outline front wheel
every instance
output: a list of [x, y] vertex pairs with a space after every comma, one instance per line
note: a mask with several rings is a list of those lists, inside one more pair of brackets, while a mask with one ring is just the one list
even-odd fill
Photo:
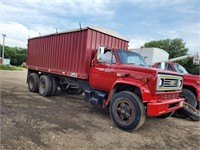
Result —
[[146, 114], [144, 106], [140, 98], [135, 94], [128, 91], [124, 91], [116, 94], [111, 98], [110, 108], [109, 109], [111, 118], [118, 127], [124, 130], [135, 130], [141, 127], [144, 123], [146, 118]]

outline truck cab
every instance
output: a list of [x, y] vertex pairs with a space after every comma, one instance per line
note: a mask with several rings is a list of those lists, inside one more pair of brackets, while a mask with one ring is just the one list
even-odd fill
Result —
[[[169, 62], [165, 62], [165, 69], [167, 70], [176, 72], [184, 74], [183, 75], [183, 92], [180, 94], [184, 97], [185, 97], [187, 102], [194, 107], [198, 106], [197, 105], [200, 101], [200, 76], [198, 75], [193, 75], [189, 74], [185, 68], [181, 65], [177, 63]], [[161, 68], [161, 62], [156, 62], [153, 67], [156, 68]]]
[[[144, 118], [143, 116], [159, 116], [163, 118], [171, 116], [174, 110], [178, 109], [182, 107], [184, 99], [179, 97], [182, 87], [182, 82], [183, 82], [181, 74], [148, 67], [147, 64], [142, 57], [138, 54], [127, 50], [119, 49], [105, 49], [101, 47], [97, 52], [97, 56], [93, 59], [90, 70], [89, 77], [89, 82], [92, 90], [86, 90], [85, 94], [85, 98], [87, 102], [94, 104], [101, 104], [105, 107], [109, 107], [110, 111], [111, 117], [116, 124], [121, 128], [126, 129], [132, 128], [135, 121], [131, 121], [131, 119], [137, 116], [140, 120], [136, 123], [138, 126], [134, 127], [134, 129], [139, 127]], [[139, 109], [139, 112], [136, 110]]]

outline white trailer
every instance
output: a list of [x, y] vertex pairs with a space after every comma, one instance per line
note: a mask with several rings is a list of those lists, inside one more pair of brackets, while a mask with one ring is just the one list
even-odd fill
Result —
[[149, 66], [153, 66], [156, 62], [164, 62], [162, 61], [167, 62], [169, 59], [169, 55], [165, 50], [158, 48], [138, 48], [136, 49], [129, 49], [129, 50], [139, 54], [143, 57], [145, 58], [145, 60]]

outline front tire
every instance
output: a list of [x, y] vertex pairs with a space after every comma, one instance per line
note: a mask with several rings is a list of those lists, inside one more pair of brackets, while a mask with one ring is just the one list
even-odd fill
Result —
[[135, 130], [141, 127], [144, 123], [146, 118], [146, 114], [144, 106], [140, 98], [134, 93], [132, 93], [128, 91], [124, 91], [116, 94], [111, 98], [110, 108], [109, 109], [111, 118], [118, 127], [124, 130]]

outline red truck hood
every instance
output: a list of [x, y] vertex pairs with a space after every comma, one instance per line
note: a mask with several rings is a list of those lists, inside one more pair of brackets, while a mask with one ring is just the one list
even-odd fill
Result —
[[143, 79], [147, 79], [148, 81], [147, 86], [148, 84], [149, 89], [154, 96], [156, 93], [157, 82], [158, 74], [162, 74], [175, 75], [182, 76], [182, 74], [175, 72], [168, 71], [155, 68], [150, 68], [141, 66], [131, 65], [120, 65], [118, 68], [118, 73], [121, 74], [130, 74], [130, 76], [128, 76], [128, 78], [139, 81], [142, 81], [143, 83]]
[[133, 73], [135, 72], [139, 72], [144, 73], [148, 75], [149, 75], [149, 74], [154, 76], [155, 75], [158, 73], [162, 73], [166, 74], [177, 75], [182, 76], [182, 74], [175, 72], [165, 70], [154, 68], [149, 68], [144, 66], [128, 65], [120, 65], [119, 69], [122, 70], [132, 71], [131, 72], [133, 71]]
[[200, 81], [200, 76], [198, 75], [187, 74], [183, 74], [184, 80], [196, 81]]

